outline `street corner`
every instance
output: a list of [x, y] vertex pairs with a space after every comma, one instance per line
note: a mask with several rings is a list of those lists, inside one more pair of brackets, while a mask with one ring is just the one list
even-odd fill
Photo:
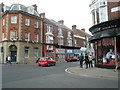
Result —
[[70, 74], [81, 76], [90, 77], [95, 78], [99, 78], [112, 79], [118, 79], [118, 72], [114, 72], [114, 70], [108, 69], [110, 70], [106, 69], [99, 68], [93, 67], [95, 68], [90, 68], [86, 69], [85, 67], [83, 68], [81, 68], [78, 66], [74, 67], [70, 67], [66, 69], [65, 68], [65, 72], [66, 72]]

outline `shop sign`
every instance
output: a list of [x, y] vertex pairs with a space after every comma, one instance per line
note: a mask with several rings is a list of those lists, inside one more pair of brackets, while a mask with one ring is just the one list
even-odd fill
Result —
[[66, 54], [74, 54], [74, 50], [72, 49], [66, 49]]
[[65, 49], [56, 49], [56, 53], [61, 53], [65, 54]]
[[53, 50], [53, 46], [49, 45], [47, 45], [47, 50]]
[[78, 50], [74, 50], [74, 53], [85, 53], [85, 51]]

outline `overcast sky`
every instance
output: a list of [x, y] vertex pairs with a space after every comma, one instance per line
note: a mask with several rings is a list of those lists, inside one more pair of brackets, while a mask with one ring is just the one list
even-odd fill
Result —
[[72, 28], [72, 25], [77, 25], [77, 28], [80, 29], [85, 28], [86, 30], [86, 32], [90, 33], [89, 30], [89, 29], [92, 25], [92, 23], [91, 18], [89, 4], [93, 1], [91, 0], [0, 0], [0, 4], [2, 1], [4, 4], [9, 6], [13, 4], [14, 3], [18, 3], [22, 4], [26, 6], [29, 6], [35, 4], [38, 6], [38, 12], [40, 13], [45, 12], [46, 18], [52, 19], [56, 21], [60, 20], [64, 20], [64, 23], [67, 27]]

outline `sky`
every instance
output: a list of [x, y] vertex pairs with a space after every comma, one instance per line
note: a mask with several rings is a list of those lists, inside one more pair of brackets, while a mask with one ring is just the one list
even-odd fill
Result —
[[77, 25], [77, 29], [80, 29], [85, 28], [86, 32], [90, 34], [89, 29], [92, 25], [92, 21], [91, 17], [92, 19], [90, 12], [89, 4], [91, 4], [92, 0], [0, 0], [0, 4], [2, 2], [6, 5], [10, 6], [15, 3], [18, 3], [23, 5], [28, 6], [35, 4], [37, 5], [37, 8], [39, 13], [43, 13], [44, 11], [46, 18], [56, 20], [54, 21], [64, 20], [64, 25], [70, 28], [71, 30], [72, 26], [73, 25]]

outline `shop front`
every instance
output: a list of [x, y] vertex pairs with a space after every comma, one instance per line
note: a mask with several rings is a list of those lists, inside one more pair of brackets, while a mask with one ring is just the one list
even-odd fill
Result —
[[56, 59], [56, 50], [55, 46], [51, 45], [44, 45], [44, 56], [49, 56], [53, 58], [54, 59]]
[[90, 42], [93, 43], [94, 43], [95, 56], [96, 64], [95, 62], [96, 66], [100, 67], [111, 68], [115, 68], [117, 58], [117, 54], [120, 53], [120, 49], [119, 51], [120, 47], [119, 43], [120, 41], [120, 24], [118, 23], [120, 20], [120, 19], [117, 19], [113, 20], [101, 23], [90, 28], [90, 32], [94, 35], [90, 38]]
[[66, 49], [66, 57], [69, 58], [74, 57], [74, 49]]
[[56, 48], [56, 60], [59, 62], [64, 62], [65, 60], [65, 49], [62, 49]]

